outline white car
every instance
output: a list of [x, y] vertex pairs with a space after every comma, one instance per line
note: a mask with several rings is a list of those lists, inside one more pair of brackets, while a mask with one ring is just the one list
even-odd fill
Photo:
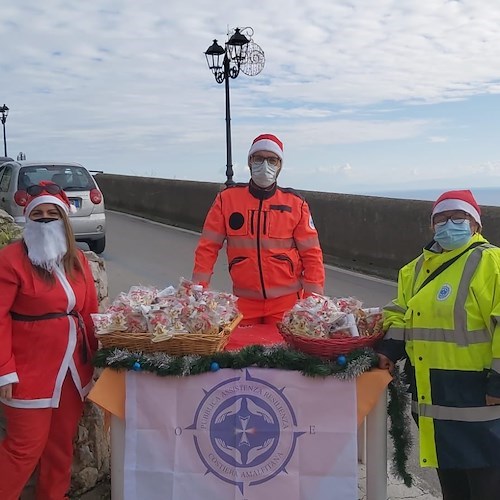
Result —
[[23, 208], [15, 203], [14, 196], [18, 190], [25, 190], [30, 186], [38, 183], [43, 180], [49, 180], [59, 185], [66, 193], [70, 202], [76, 207], [76, 212], [70, 215], [70, 219], [77, 241], [86, 242], [91, 250], [99, 254], [105, 250], [105, 212], [103, 196], [90, 172], [83, 166], [77, 163], [58, 162], [54, 163], [46, 162], [18, 161], [13, 160], [0, 164], [0, 207], [12, 216], [18, 224], [23, 225], [25, 221], [23, 214]]

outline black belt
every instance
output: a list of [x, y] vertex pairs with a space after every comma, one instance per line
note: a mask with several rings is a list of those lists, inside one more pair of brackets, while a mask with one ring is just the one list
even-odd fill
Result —
[[68, 316], [72, 316], [76, 318], [78, 322], [79, 329], [83, 337], [82, 348], [82, 357], [85, 364], [88, 360], [88, 356], [90, 349], [88, 338], [86, 332], [85, 324], [81, 315], [79, 312], [73, 310], [67, 313], [66, 312], [48, 313], [41, 315], [36, 316], [20, 314], [12, 311], [10, 312], [11, 316], [14, 321], [20, 321], [31, 322], [40, 321], [64, 317]]

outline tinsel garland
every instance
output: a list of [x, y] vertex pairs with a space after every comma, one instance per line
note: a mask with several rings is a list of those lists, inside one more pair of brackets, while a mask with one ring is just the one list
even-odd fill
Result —
[[209, 355], [202, 355], [173, 356], [163, 353], [133, 353], [125, 349], [114, 348], [100, 350], [94, 359], [94, 366], [133, 370], [139, 365], [141, 371], [149, 372], [161, 376], [180, 376], [195, 375], [208, 372], [213, 370], [213, 363], [217, 364], [219, 368], [239, 369], [251, 366], [279, 369], [300, 371], [304, 376], [317, 377], [334, 376], [341, 379], [351, 379], [377, 365], [378, 361], [375, 353], [370, 349], [358, 349], [345, 356], [340, 356], [335, 360], [326, 360], [279, 345], [269, 347], [258, 345], [246, 346], [238, 351], [224, 351]]
[[390, 419], [389, 432], [394, 444], [394, 454], [392, 458], [392, 470], [393, 474], [402, 480], [407, 487], [411, 487], [413, 483], [413, 478], [407, 470], [409, 451], [413, 444], [411, 433], [411, 419], [408, 409], [411, 403], [411, 395], [407, 390], [405, 377], [403, 372], [397, 363], [392, 374], [393, 379], [389, 385], [389, 397], [387, 405], [387, 411]]
[[[224, 351], [209, 355], [172, 356], [164, 353], [153, 353], [131, 352], [125, 349], [117, 348], [103, 349], [97, 352], [93, 360], [94, 366], [101, 368], [109, 368], [117, 370], [131, 370], [148, 372], [161, 376], [181, 376], [196, 375], [224, 368], [240, 369], [252, 366], [267, 368], [300, 371], [304, 376], [315, 377], [324, 377], [331, 376], [343, 380], [353, 379], [379, 364], [377, 354], [370, 348], [357, 349], [344, 356], [339, 356], [335, 359], [327, 360], [279, 345], [269, 347], [258, 345], [246, 346], [238, 351]], [[388, 413], [390, 421], [389, 433], [392, 438], [395, 452], [392, 458], [392, 472], [408, 486], [412, 486], [412, 477], [406, 469], [411, 442], [410, 429], [406, 408], [409, 402], [401, 372], [395, 371], [394, 379], [389, 385]]]

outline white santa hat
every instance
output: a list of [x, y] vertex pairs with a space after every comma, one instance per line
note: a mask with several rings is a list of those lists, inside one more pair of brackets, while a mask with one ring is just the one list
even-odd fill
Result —
[[262, 134], [257, 137], [253, 141], [248, 154], [248, 161], [250, 164], [250, 157], [257, 152], [262, 151], [268, 151], [273, 153], [277, 155], [283, 164], [283, 144], [278, 137], [272, 134]]
[[15, 193], [15, 200], [17, 204], [24, 207], [24, 214], [27, 219], [31, 212], [38, 206], [42, 204], [53, 204], [63, 209], [66, 214], [75, 213], [76, 211], [75, 207], [71, 204], [65, 192], [58, 186], [60, 190], [56, 193], [49, 193], [50, 186], [55, 184], [49, 181], [41, 181], [38, 186], [41, 188], [39, 194], [31, 195], [25, 191], [19, 191]]
[[470, 190], [455, 190], [443, 193], [436, 201], [433, 206], [431, 217], [431, 222], [435, 214], [447, 211], [460, 210], [470, 214], [475, 221], [481, 226], [481, 210]]

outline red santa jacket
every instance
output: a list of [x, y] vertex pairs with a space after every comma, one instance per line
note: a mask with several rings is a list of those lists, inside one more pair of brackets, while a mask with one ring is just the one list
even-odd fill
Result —
[[[69, 371], [82, 399], [91, 389], [93, 369], [89, 359], [98, 347], [90, 314], [98, 311], [98, 303], [92, 274], [85, 256], [80, 252], [80, 259], [85, 273], [76, 273], [73, 279], [68, 278], [63, 271], [57, 269], [55, 283], [47, 283], [36, 272], [28, 258], [21, 241], [7, 246], [0, 251], [0, 386], [13, 383], [13, 400], [1, 400], [6, 405], [22, 408], [58, 407], [63, 381]], [[51, 313], [65, 313], [76, 312], [81, 315], [85, 328], [80, 325], [77, 317], [71, 315], [34, 321], [12, 320], [12, 313], [24, 316], [42, 316]], [[90, 351], [84, 360], [85, 345]]]
[[207, 215], [195, 255], [193, 281], [209, 283], [220, 248], [226, 242], [229, 271], [233, 282], [233, 292], [236, 296], [254, 299], [270, 299], [297, 292], [303, 289], [306, 294], [314, 292], [323, 294], [325, 275], [322, 253], [308, 204], [295, 190], [276, 187], [270, 191], [258, 190], [251, 184], [238, 184], [219, 193]]

